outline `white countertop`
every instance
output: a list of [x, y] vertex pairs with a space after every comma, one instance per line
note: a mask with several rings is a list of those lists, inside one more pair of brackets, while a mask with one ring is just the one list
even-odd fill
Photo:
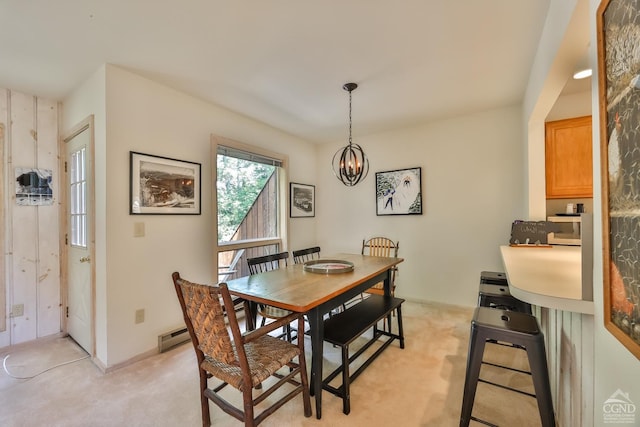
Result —
[[560, 310], [590, 314], [594, 314], [594, 305], [593, 301], [582, 300], [582, 264], [581, 247], [569, 246], [557, 246], [533, 248], [501, 246], [501, 252], [511, 294], [521, 300], [531, 304]]

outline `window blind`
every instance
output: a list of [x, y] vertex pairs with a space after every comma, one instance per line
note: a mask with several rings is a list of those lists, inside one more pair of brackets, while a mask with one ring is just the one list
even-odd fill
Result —
[[277, 167], [282, 167], [282, 161], [280, 160], [257, 154], [241, 150], [234, 148], [218, 145], [217, 154], [229, 157], [232, 157], [253, 162], [258, 163], [269, 165]]

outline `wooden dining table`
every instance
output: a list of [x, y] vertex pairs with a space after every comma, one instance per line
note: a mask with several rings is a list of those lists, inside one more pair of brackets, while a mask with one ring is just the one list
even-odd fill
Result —
[[379, 257], [356, 254], [339, 253], [329, 256], [323, 256], [322, 260], [346, 261], [353, 264], [353, 271], [334, 273], [321, 273], [305, 271], [303, 264], [295, 264], [279, 269], [230, 280], [226, 282], [230, 292], [249, 301], [254, 325], [257, 311], [257, 304], [261, 303], [296, 312], [307, 313], [312, 349], [310, 388], [316, 402], [316, 418], [321, 419], [323, 367], [324, 315], [352, 299], [379, 282], [383, 282], [385, 295], [391, 295], [390, 286], [391, 272], [404, 259], [395, 257]]

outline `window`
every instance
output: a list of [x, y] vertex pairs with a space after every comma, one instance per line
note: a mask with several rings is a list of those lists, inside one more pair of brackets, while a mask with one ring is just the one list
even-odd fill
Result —
[[71, 161], [69, 174], [70, 180], [70, 188], [69, 192], [70, 202], [70, 245], [87, 249], [87, 224], [86, 181], [85, 152], [84, 147], [79, 150], [71, 153]]
[[283, 155], [227, 139], [214, 136], [212, 140], [212, 147], [215, 183], [213, 194], [213, 212], [215, 220], [216, 240], [216, 268], [219, 282], [249, 274], [246, 264], [246, 257], [254, 257], [286, 250], [286, 167], [287, 157]]

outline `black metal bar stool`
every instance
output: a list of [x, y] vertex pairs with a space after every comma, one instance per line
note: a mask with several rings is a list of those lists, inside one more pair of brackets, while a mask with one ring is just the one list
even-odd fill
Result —
[[[555, 427], [555, 421], [546, 356], [544, 337], [539, 328], [537, 320], [534, 316], [525, 313], [482, 307], [476, 307], [471, 324], [471, 328], [463, 399], [460, 423], [460, 427], [467, 427], [472, 420], [488, 424], [471, 416], [478, 382], [480, 381], [531, 396], [536, 398], [543, 427]], [[505, 342], [520, 346], [526, 349], [534, 387], [535, 395], [503, 385], [490, 382], [479, 378], [485, 347], [488, 340]], [[492, 365], [504, 368], [508, 367], [497, 365]]]
[[480, 277], [480, 284], [486, 284], [501, 285], [508, 286], [508, 283], [505, 272], [482, 271]]
[[478, 300], [478, 306], [495, 308], [532, 314], [531, 305], [518, 299], [511, 295], [507, 279], [505, 273], [488, 271], [481, 271]]
[[504, 310], [517, 311], [523, 313], [532, 314], [532, 310], [530, 304], [520, 300], [511, 295], [507, 286], [499, 286], [484, 284], [480, 284], [479, 287], [478, 302], [478, 306], [483, 307], [495, 308]]

